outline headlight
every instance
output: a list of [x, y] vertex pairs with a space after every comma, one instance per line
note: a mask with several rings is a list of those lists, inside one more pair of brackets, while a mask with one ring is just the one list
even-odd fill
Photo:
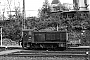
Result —
[[31, 37], [28, 38], [31, 39]]
[[31, 41], [32, 40], [30, 36], [28, 39], [28, 41]]

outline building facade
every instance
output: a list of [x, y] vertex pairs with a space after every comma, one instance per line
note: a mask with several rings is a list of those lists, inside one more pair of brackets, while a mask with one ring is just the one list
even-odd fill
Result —
[[87, 9], [88, 5], [88, 0], [73, 0], [73, 5], [75, 10], [88, 10], [88, 7]]

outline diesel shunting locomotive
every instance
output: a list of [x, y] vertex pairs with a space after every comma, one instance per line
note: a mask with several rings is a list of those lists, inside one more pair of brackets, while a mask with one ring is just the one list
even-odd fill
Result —
[[23, 30], [22, 44], [22, 47], [25, 49], [54, 49], [65, 50], [66, 48], [66, 42], [68, 38], [68, 33], [65, 31], [51, 31], [47, 32], [43, 31], [39, 32], [41, 31], [35, 31], [27, 30]]

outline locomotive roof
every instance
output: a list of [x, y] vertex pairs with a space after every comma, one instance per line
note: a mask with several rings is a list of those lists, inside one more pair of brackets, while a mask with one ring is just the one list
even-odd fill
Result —
[[24, 29], [21, 31], [33, 31], [35, 29]]
[[36, 32], [68, 32], [66, 31], [33, 31]]
[[66, 31], [36, 31], [28, 29], [22, 31], [27, 31], [38, 32], [68, 32]]

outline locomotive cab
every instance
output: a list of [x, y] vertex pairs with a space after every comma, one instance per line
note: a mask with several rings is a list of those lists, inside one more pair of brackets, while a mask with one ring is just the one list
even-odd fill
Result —
[[32, 39], [32, 32], [31, 31], [33, 30], [26, 30], [28, 29], [22, 31], [22, 44], [21, 44], [24, 49], [28, 49], [26, 48], [31, 46], [27, 45], [30, 44]]

